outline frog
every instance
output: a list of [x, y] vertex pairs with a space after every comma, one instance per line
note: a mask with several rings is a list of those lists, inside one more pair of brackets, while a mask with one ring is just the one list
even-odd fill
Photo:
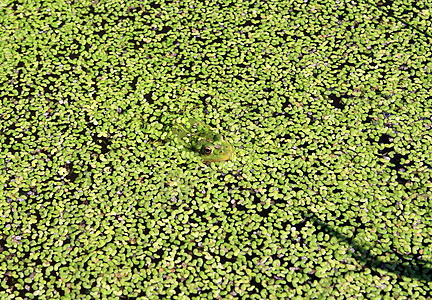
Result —
[[186, 148], [199, 154], [203, 160], [204, 163], [227, 161], [233, 156], [234, 150], [232, 145], [220, 134], [216, 132], [202, 122], [194, 119], [190, 119], [185, 123], [181, 123], [179, 122], [172, 125], [172, 132], [173, 136], [178, 138], [177, 140]]

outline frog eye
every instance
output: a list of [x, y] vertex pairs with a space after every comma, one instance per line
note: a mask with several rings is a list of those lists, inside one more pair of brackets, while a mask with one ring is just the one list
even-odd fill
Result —
[[213, 150], [211, 147], [204, 147], [203, 149], [203, 153], [206, 155], [208, 155], [212, 154]]

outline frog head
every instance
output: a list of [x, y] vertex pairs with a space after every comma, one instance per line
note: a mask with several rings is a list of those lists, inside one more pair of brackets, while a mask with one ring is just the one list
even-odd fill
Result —
[[214, 162], [225, 161], [231, 158], [233, 152], [233, 148], [231, 144], [224, 139], [222, 135], [218, 134], [213, 134], [203, 138], [199, 138], [193, 143], [192, 148], [195, 151], [202, 157], [204, 162]]
[[173, 134], [178, 137], [180, 142], [184, 147], [197, 153], [202, 157], [204, 162], [216, 162], [229, 160], [234, 152], [231, 144], [224, 139], [222, 135], [214, 132], [201, 122], [197, 122], [194, 120], [190, 120], [190, 126], [187, 127], [177, 123], [172, 129]]

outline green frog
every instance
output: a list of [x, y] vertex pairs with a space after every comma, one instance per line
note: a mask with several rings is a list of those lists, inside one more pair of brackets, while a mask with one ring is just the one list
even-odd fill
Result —
[[180, 123], [175, 123], [172, 127], [172, 133], [181, 143], [184, 147], [198, 153], [202, 157], [204, 162], [217, 162], [229, 160], [232, 156], [234, 151], [232, 146], [229, 142], [225, 140], [223, 136], [213, 131], [202, 122], [191, 119], [184, 124]]

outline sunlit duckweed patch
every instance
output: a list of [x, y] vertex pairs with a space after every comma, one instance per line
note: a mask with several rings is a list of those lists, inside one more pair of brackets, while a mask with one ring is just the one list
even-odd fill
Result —
[[[183, 2], [110, 2], [78, 1], [31, 3], [4, 0], [0, 7], [1, 43], [0, 68], [2, 75], [0, 117], [0, 295], [2, 299], [94, 298], [203, 299], [267, 299], [351, 297], [428, 299], [432, 285], [431, 146], [431, 100], [430, 7], [423, 3], [394, 2], [391, 6], [384, 3], [299, 1], [215, 3]], [[229, 154], [210, 161], [205, 159], [207, 145], [213, 151], [227, 147]]]

